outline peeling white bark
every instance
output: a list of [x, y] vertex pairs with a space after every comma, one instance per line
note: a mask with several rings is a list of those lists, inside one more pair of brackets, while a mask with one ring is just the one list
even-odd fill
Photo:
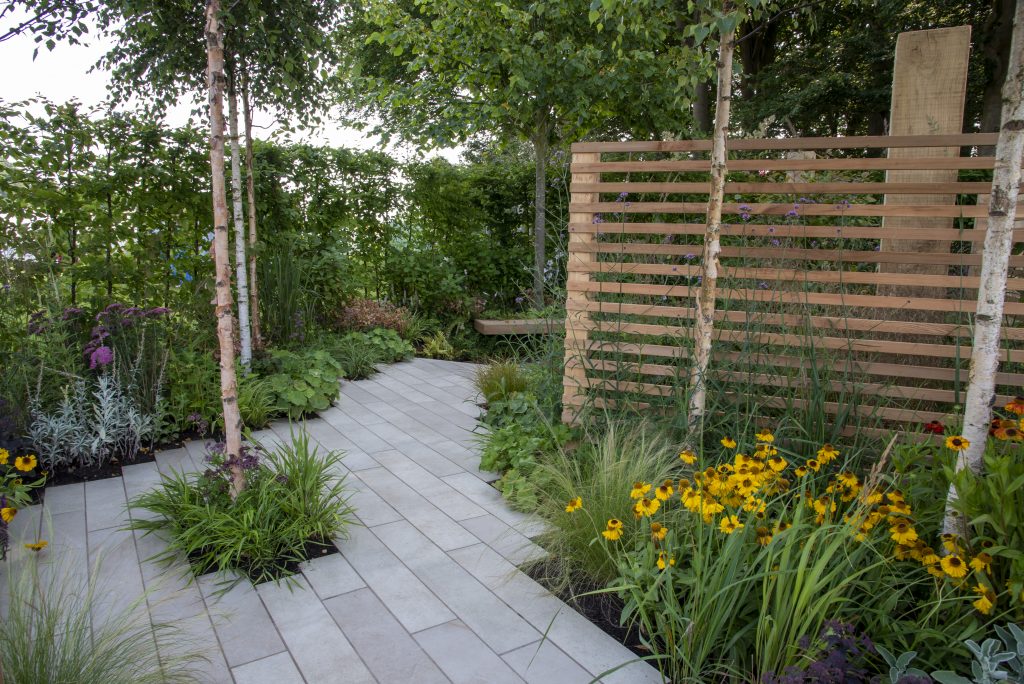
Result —
[[[963, 435], [971, 445], [957, 455], [956, 470], [969, 469], [977, 474], [981, 472], [995, 394], [995, 383], [1009, 259], [1013, 243], [1013, 231], [1021, 179], [1021, 166], [1024, 161], [1024, 7], [1024, 1], [1017, 1], [1008, 69], [1003, 89], [1001, 123], [995, 154], [995, 161], [978, 295], [968, 389], [965, 404]], [[951, 485], [948, 494], [943, 529], [945, 533], [964, 534], [965, 523], [955, 511], [956, 489]]]
[[229, 86], [231, 169], [232, 169], [231, 183], [233, 206], [233, 220], [235, 235], [235, 258], [240, 339], [240, 362], [247, 373], [251, 369], [252, 343], [249, 310], [250, 297], [248, 287], [246, 252], [246, 235], [243, 214], [240, 150], [238, 119], [238, 104], [237, 91], [233, 78]]

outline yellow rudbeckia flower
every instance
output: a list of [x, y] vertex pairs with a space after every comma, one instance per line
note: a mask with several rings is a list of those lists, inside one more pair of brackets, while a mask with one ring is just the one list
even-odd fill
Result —
[[569, 501], [565, 507], [565, 511], [568, 513], [572, 513], [582, 508], [582, 498], [578, 496]]

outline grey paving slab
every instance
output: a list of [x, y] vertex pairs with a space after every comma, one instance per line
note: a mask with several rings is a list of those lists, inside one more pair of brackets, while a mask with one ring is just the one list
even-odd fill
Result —
[[463, 520], [461, 524], [478, 538], [511, 562], [517, 566], [530, 561], [538, 560], [547, 554], [544, 550], [525, 536], [491, 514], [486, 514], [482, 516]]
[[224, 591], [223, 578], [212, 574], [200, 577], [198, 583], [207, 604], [210, 617], [228, 664], [232, 667], [263, 658], [286, 650], [284, 643], [260, 596], [249, 581], [240, 581]]
[[351, 538], [338, 544], [344, 556], [408, 632], [414, 632], [447, 622], [456, 618], [453, 612], [434, 594], [368, 529], [352, 528]]
[[86, 515], [87, 529], [90, 531], [122, 526], [128, 522], [127, 503], [124, 485], [122, 478], [109, 478], [85, 483]]
[[530, 684], [548, 684], [555, 682], [562, 684], [589, 684], [594, 677], [550, 641], [545, 640], [521, 647], [502, 656], [517, 674]]
[[448, 680], [430, 658], [381, 602], [370, 589], [360, 589], [324, 601], [325, 606], [372, 673], [381, 682], [415, 682], [419, 684], [447, 684]]
[[477, 539], [439, 508], [418, 493], [385, 468], [381, 468], [362, 471], [358, 473], [359, 478], [369, 486], [398, 512], [431, 540], [443, 549], [448, 550], [458, 548], [476, 543]]
[[325, 599], [365, 587], [365, 583], [341, 554], [332, 554], [324, 557], [312, 559], [300, 564], [301, 572], [316, 593], [321, 599]]
[[236, 684], [304, 684], [306, 683], [288, 652], [283, 652], [231, 669]]
[[374, 531], [395, 554], [478, 636], [497, 653], [505, 652], [539, 639], [541, 634], [450, 557], [407, 522], [401, 521], [376, 528]]
[[[348, 452], [331, 476], [345, 479], [357, 520], [347, 529], [351, 538], [333, 540], [342, 553], [306, 561], [291, 583], [252, 585], [246, 580], [217, 596], [212, 576], [191, 583], [185, 558], [172, 558], [168, 566], [151, 558], [168, 547], [162, 537], [124, 530], [126, 500], [158, 485], [161, 473], [194, 472], [202, 467], [206, 447], [201, 440], [157, 454], [156, 463], [127, 466], [123, 478], [55, 488], [46, 493], [45, 505], [21, 510], [11, 530], [29, 541], [47, 537], [51, 544], [43, 553], [66, 559], [59, 566], [87, 578], [94, 560], [103, 556], [102, 578], [114, 588], [92, 615], [96, 622], [137, 601], [136, 618], [170, 623], [181, 631], [181, 638], [161, 646], [163, 656], [200, 650], [206, 656], [194, 681], [230, 684], [368, 682], [584, 682], [625, 663], [626, 667], [600, 681], [634, 684], [659, 681], [657, 673], [612, 639], [515, 567], [543, 551], [529, 539], [544, 530], [542, 520], [511, 510], [487, 480], [497, 475], [481, 472], [473, 428], [479, 412], [472, 379], [477, 367], [448, 361], [420, 359], [384, 369], [372, 380], [344, 384], [338, 403], [304, 425], [280, 421], [249, 436], [272, 449], [304, 427], [317, 447]], [[0, 567], [0, 580], [29, 553], [17, 541], [7, 565]]]
[[70, 512], [85, 512], [85, 487], [84, 483], [71, 484], [49, 487], [45, 488], [44, 506], [48, 513], [53, 515]]
[[306, 680], [312, 682], [345, 682], [349, 684], [376, 684], [376, 681], [319, 598], [302, 577], [298, 575], [292, 583], [263, 583], [256, 588], [288, 647], [289, 652]]
[[418, 643], [438, 664], [454, 684], [521, 684], [524, 680], [520, 677], [499, 657], [488, 648], [471, 629], [461, 622], [453, 621], [418, 633], [414, 635]]

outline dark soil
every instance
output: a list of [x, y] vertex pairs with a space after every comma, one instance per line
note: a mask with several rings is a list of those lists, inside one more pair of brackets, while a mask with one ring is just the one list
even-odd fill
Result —
[[627, 628], [620, 625], [619, 620], [624, 603], [617, 595], [608, 593], [590, 594], [603, 588], [598, 585], [582, 586], [578, 585], [572, 589], [561, 589], [552, 585], [551, 578], [554, 574], [556, 561], [549, 560], [522, 568], [524, 572], [601, 629], [607, 634], [621, 643], [636, 655], [642, 657], [650, 656], [651, 652], [641, 643], [639, 631], [636, 627]]
[[[254, 583], [262, 576], [269, 572], [275, 581], [299, 573], [299, 567], [302, 562], [316, 558], [328, 556], [340, 552], [335, 544], [329, 540], [325, 541], [317, 538], [310, 538], [304, 545], [299, 559], [290, 558], [280, 558], [275, 560], [269, 568], [258, 568], [252, 565], [237, 567], [236, 570], [245, 575]], [[190, 554], [188, 558], [193, 573], [197, 576], [216, 570], [216, 568], [198, 562], [201, 553]]]

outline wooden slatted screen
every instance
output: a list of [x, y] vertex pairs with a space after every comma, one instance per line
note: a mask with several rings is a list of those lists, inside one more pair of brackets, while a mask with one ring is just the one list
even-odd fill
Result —
[[[988, 208], [975, 200], [989, 190], [993, 159], [977, 152], [996, 143], [995, 134], [731, 140], [712, 368], [716, 384], [727, 392], [730, 385], [759, 388], [763, 407], [820, 400], [832, 414], [854, 409], [889, 423], [916, 423], [944, 417], [964, 398], [972, 332], [971, 323]], [[573, 422], [584, 405], [647, 407], [679, 401], [685, 389], [700, 273], [710, 166], [710, 141], [579, 143], [572, 146], [564, 397], [564, 421]], [[1024, 255], [1015, 249], [1008, 284], [1002, 370], [998, 379], [1002, 401], [1024, 384], [1024, 302]], [[887, 170], [956, 170], [955, 182], [886, 182]], [[888, 251], [893, 237], [949, 243], [940, 251]], [[914, 227], [914, 218], [947, 217], [948, 228]], [[928, 151], [953, 145], [965, 150], [960, 157], [928, 157]], [[920, 195], [920, 205], [885, 201], [900, 195]], [[884, 217], [904, 217], [898, 229], [882, 227]], [[890, 159], [884, 151], [895, 148], [901, 152]], [[802, 159], [784, 153], [803, 150]]]

